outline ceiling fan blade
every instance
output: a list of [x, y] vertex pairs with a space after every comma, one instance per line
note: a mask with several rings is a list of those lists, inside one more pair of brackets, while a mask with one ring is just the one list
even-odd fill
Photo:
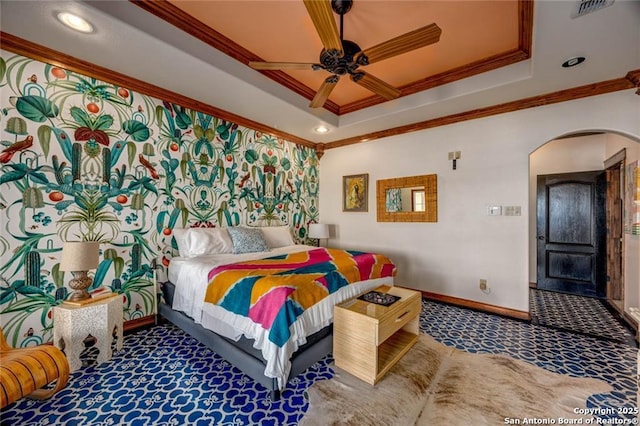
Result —
[[389, 40], [367, 49], [362, 52], [368, 59], [369, 64], [376, 62], [398, 55], [429, 45], [439, 41], [442, 30], [434, 23], [412, 31]]
[[328, 51], [334, 49], [340, 52], [343, 50], [342, 44], [331, 6], [330, 0], [304, 0], [304, 3], [316, 29], [316, 30], [320, 37], [323, 47]]
[[250, 67], [257, 70], [280, 70], [284, 69], [291, 70], [313, 70], [313, 66], [316, 64], [308, 63], [279, 62], [268, 62], [252, 61], [248, 63]]
[[332, 90], [333, 90], [339, 79], [337, 76], [330, 76], [323, 82], [310, 104], [310, 108], [318, 108], [322, 107], [328, 98]]
[[372, 75], [362, 71], [357, 71], [359, 72], [351, 76], [353, 81], [363, 87], [379, 95], [388, 100], [398, 98], [401, 94], [400, 90]]

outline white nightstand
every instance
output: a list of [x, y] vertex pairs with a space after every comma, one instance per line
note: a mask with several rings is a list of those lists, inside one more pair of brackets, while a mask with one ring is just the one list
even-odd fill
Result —
[[54, 308], [54, 345], [63, 351], [68, 359], [71, 372], [84, 366], [81, 356], [85, 359], [85, 364], [99, 364], [112, 358], [112, 343], [117, 351], [122, 350], [123, 340], [123, 307], [122, 296], [117, 293], [110, 297], [106, 297], [97, 301], [81, 305], [73, 305], [64, 303]]

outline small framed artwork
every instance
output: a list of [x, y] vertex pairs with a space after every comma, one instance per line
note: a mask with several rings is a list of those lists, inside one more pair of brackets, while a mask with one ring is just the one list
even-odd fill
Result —
[[368, 174], [355, 175], [343, 176], [343, 211], [348, 212], [368, 212]]

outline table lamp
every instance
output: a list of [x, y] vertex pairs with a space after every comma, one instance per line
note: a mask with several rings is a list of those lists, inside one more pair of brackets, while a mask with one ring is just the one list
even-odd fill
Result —
[[62, 271], [68, 271], [72, 273], [73, 277], [69, 282], [69, 287], [74, 290], [70, 298], [73, 301], [85, 300], [91, 297], [87, 290], [92, 285], [92, 278], [87, 275], [88, 270], [97, 268], [99, 263], [99, 242], [78, 242], [64, 242], [62, 252], [62, 256], [59, 269]]
[[320, 246], [320, 239], [328, 239], [330, 236], [329, 231], [329, 227], [327, 224], [313, 223], [309, 225], [309, 237], [312, 238], [318, 239], [318, 246]]

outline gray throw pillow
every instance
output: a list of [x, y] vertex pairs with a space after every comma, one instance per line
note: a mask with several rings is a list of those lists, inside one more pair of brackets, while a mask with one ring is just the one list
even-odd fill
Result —
[[269, 248], [260, 229], [239, 227], [231, 227], [227, 229], [233, 243], [233, 253], [236, 254], [269, 251]]

